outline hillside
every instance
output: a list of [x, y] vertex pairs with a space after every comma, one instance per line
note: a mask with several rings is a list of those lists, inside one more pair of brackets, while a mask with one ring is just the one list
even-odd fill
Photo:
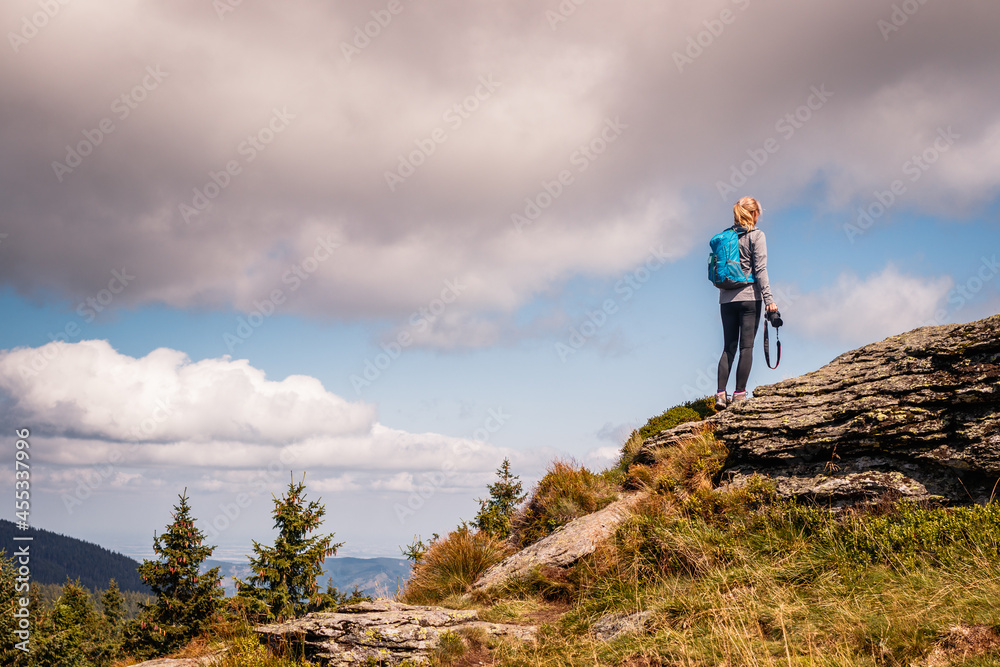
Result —
[[[692, 666], [983, 667], [1000, 664], [1000, 396], [1000, 315], [967, 324], [923, 328], [851, 351], [811, 374], [758, 388], [748, 402], [716, 414], [709, 399], [673, 408], [649, 422], [668, 425], [628, 439], [615, 468], [599, 473], [556, 461], [513, 518], [513, 530], [506, 538], [461, 526], [428, 548], [400, 600], [413, 606], [351, 607], [328, 617], [315, 616], [258, 629], [271, 641], [294, 635], [320, 664], [338, 665], [389, 654], [388, 665], [424, 656], [435, 664]], [[463, 610], [463, 622], [480, 623], [480, 629], [422, 629], [434, 606]], [[429, 638], [421, 644], [385, 639], [422, 632]], [[363, 635], [343, 631], [354, 623], [371, 624]], [[520, 640], [509, 640], [511, 624], [525, 627]]]
[[82, 585], [92, 590], [105, 590], [113, 577], [122, 591], [132, 591], [147, 594], [151, 592], [140, 578], [136, 570], [140, 562], [95, 544], [42, 529], [32, 528], [26, 531], [19, 531], [13, 522], [0, 519], [0, 551], [9, 554], [14, 551], [14, 536], [33, 536], [30, 546], [32, 580], [38, 583], [63, 585], [67, 579], [74, 580], [79, 579]]

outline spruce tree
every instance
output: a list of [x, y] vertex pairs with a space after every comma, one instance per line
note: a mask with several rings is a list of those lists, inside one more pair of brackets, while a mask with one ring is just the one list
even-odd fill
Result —
[[58, 665], [62, 667], [93, 667], [109, 665], [113, 656], [113, 646], [108, 633], [107, 625], [92, 605], [89, 592], [78, 579], [64, 584], [60, 595], [52, 608], [42, 615], [35, 624], [31, 649], [31, 665]]
[[522, 493], [522, 486], [519, 477], [511, 473], [509, 459], [505, 458], [497, 472], [497, 481], [487, 486], [491, 496], [487, 499], [477, 499], [480, 505], [479, 511], [472, 523], [477, 529], [500, 538], [506, 538], [510, 535], [513, 515], [517, 507], [527, 495]]
[[297, 484], [292, 476], [286, 495], [274, 499], [274, 527], [279, 531], [273, 547], [266, 547], [253, 540], [254, 557], [248, 557], [254, 575], [239, 583], [239, 597], [259, 603], [258, 612], [270, 618], [292, 618], [306, 611], [310, 601], [321, 597], [317, 580], [322, 571], [325, 558], [334, 555], [342, 543], [333, 543], [334, 534], [309, 536], [322, 525], [325, 508], [319, 501], [306, 502], [304, 476]]
[[195, 526], [185, 489], [179, 496], [179, 504], [174, 506], [173, 521], [161, 536], [154, 535], [154, 550], [157, 560], [144, 560], [137, 570], [157, 598], [152, 605], [142, 605], [142, 612], [137, 620], [133, 641], [154, 649], [157, 654], [174, 650], [206, 629], [216, 611], [218, 599], [223, 596], [218, 566], [202, 574], [199, 572], [202, 564], [213, 552], [214, 546], [203, 545], [205, 534]]
[[124, 616], [124, 597], [121, 592], [115, 579], [111, 578], [108, 587], [101, 597], [104, 617], [112, 629], [117, 628]]

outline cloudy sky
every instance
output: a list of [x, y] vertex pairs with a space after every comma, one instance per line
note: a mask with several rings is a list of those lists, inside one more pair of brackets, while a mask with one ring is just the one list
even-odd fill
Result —
[[557, 456], [604, 468], [630, 430], [671, 405], [712, 393], [721, 339], [716, 291], [706, 279], [707, 240], [731, 222], [733, 201], [748, 193], [762, 201], [773, 288], [785, 321], [781, 369], [763, 366], [759, 339], [751, 387], [814, 370], [844, 351], [921, 325], [971, 321], [1000, 311], [997, 204], [1000, 193], [1000, 5], [986, 0], [798, 2], [743, 0], [613, 3], [600, 0], [410, 0], [315, 2], [9, 0], [0, 9], [0, 137], [0, 375], [5, 483], [13, 488], [15, 428], [31, 430], [31, 523], [133, 554], [146, 553], [183, 488], [219, 556], [239, 557], [253, 539], [271, 540], [271, 496], [305, 471], [309, 493], [327, 504], [327, 524], [349, 555], [399, 555], [399, 546], [470, 518], [504, 456], [528, 484]]

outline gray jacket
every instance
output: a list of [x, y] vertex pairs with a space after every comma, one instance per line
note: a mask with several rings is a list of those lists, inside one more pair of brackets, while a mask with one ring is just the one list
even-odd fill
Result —
[[742, 270], [746, 273], [753, 273], [755, 280], [754, 284], [734, 289], [720, 289], [720, 296], [719, 303], [723, 304], [738, 301], [756, 301], [763, 300], [765, 307], [774, 302], [770, 289], [766, 265], [767, 256], [766, 239], [763, 231], [756, 228], [741, 236], [739, 240], [739, 251]]

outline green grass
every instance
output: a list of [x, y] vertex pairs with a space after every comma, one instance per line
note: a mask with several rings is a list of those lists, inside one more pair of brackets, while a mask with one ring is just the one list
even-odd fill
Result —
[[687, 402], [669, 409], [658, 415], [650, 418], [644, 426], [639, 429], [640, 436], [646, 438], [656, 435], [661, 431], [672, 428], [682, 423], [701, 420], [715, 413], [714, 397], [707, 397], [702, 399]]
[[[946, 509], [886, 499], [874, 507], [834, 512], [778, 499], [771, 484], [757, 477], [739, 489], [719, 490], [713, 484], [727, 453], [707, 429], [683, 444], [659, 452], [651, 465], [630, 465], [629, 449], [637, 449], [636, 436], [625, 443], [618, 474], [625, 487], [651, 492], [608, 543], [561, 575], [540, 570], [479, 600], [487, 619], [505, 622], [530, 622], [529, 611], [551, 600], [569, 601], [572, 607], [555, 622], [542, 625], [537, 644], [500, 644], [491, 650], [497, 665], [603, 665], [716, 667], [761, 666], [895, 667], [953, 665], [1000, 665], [1000, 504]], [[597, 642], [590, 629], [603, 615], [653, 610], [645, 632]], [[545, 491], [546, 505], [555, 505], [573, 472], [558, 469], [559, 482]], [[965, 645], [953, 638], [965, 632], [979, 633]]]
[[[573, 610], [544, 634], [538, 646], [502, 647], [499, 664], [566, 665], [628, 664], [712, 666], [763, 665], [799, 665], [904, 666], [921, 663], [954, 627], [982, 626], [1000, 628], [1000, 509], [995, 505], [947, 510], [892, 503], [869, 512], [834, 513], [768, 500], [765, 486], [733, 492], [698, 491], [682, 502], [654, 495], [618, 532], [613, 542], [576, 566], [574, 579], [580, 582]], [[633, 612], [647, 609], [655, 611], [649, 633], [597, 643], [588, 632], [594, 621], [609, 612]], [[992, 649], [970, 659], [1000, 665], [1000, 636]]]

